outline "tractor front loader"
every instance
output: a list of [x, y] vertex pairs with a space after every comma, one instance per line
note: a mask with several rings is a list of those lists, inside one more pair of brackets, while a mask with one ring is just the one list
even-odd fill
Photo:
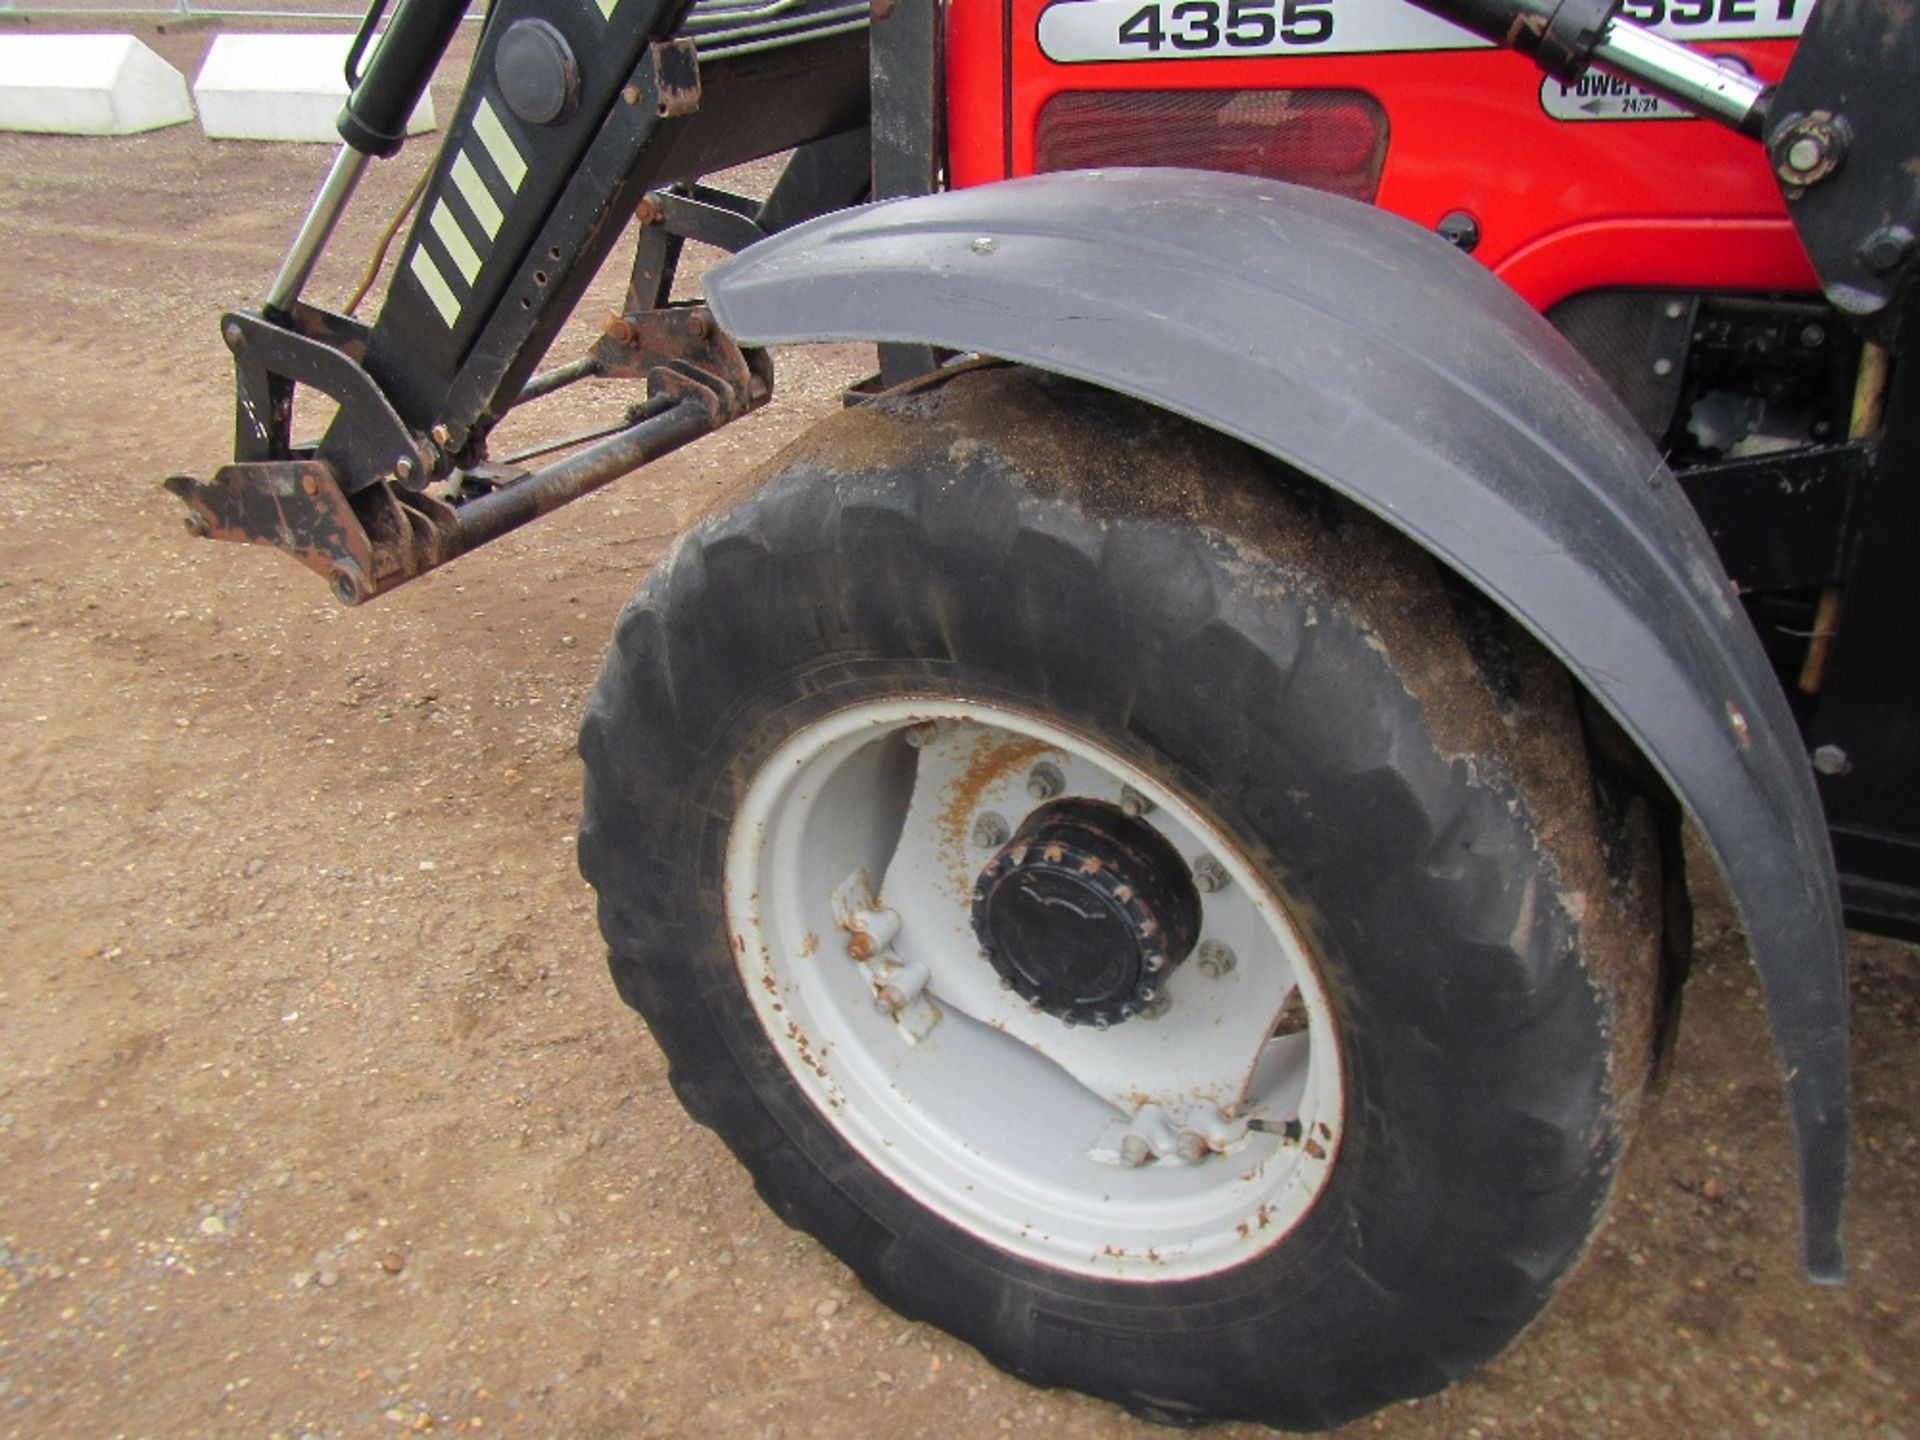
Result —
[[[1446, 1385], [1506, 1346], [1549, 1300], [1598, 1227], [1682, 993], [1689, 937], [1681, 829], [1696, 825], [1748, 930], [1794, 1136], [1809, 1277], [1839, 1282], [1848, 1139], [1846, 923], [1920, 936], [1920, 588], [1905, 554], [1919, 535], [1920, 19], [1864, 0], [1256, 0], [495, 0], [378, 318], [369, 326], [306, 302], [304, 286], [365, 166], [393, 154], [465, 0], [401, 0], [362, 28], [337, 158], [262, 305], [221, 319], [238, 375], [235, 460], [206, 481], [175, 477], [193, 534], [281, 547], [358, 605], [768, 404], [776, 344], [875, 341], [879, 373], [771, 466], [750, 498], [683, 535], [623, 612], [580, 734], [587, 785], [580, 848], [620, 993], [646, 1015], [684, 1105], [725, 1139], [778, 1213], [834, 1250], [878, 1296], [1038, 1383], [1072, 1385], [1170, 1423], [1234, 1416], [1317, 1429]], [[494, 460], [489, 437], [506, 414], [589, 377], [635, 386], [601, 431]], [[584, 355], [548, 354], [597, 272], [632, 237], [626, 302]], [[731, 251], [695, 302], [670, 298], [686, 241]], [[716, 171], [784, 154], [765, 199], [715, 186]], [[317, 441], [292, 436], [298, 386], [338, 403]]]

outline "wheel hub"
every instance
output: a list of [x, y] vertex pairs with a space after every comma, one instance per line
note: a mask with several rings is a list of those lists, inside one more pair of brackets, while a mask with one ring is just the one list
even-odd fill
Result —
[[1200, 899], [1190, 871], [1175, 847], [1150, 824], [1105, 802], [1069, 797], [1035, 809], [981, 872], [973, 888], [972, 925], [982, 949], [1007, 988], [1066, 1023], [1106, 1026], [1130, 1019], [1151, 1005], [1172, 972], [1192, 952], [1200, 927]]

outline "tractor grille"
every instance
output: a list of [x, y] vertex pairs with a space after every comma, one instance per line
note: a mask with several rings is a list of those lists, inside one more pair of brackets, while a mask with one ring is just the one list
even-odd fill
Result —
[[871, 0], [695, 0], [678, 34], [694, 40], [700, 59], [707, 60], [773, 50], [869, 27]]

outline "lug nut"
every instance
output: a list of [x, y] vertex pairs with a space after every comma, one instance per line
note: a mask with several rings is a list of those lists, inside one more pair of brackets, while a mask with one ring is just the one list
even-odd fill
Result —
[[330, 574], [330, 584], [336, 598], [343, 605], [356, 605], [366, 598], [363, 580], [357, 566], [341, 562], [333, 567]]
[[1138, 1010], [1138, 1018], [1147, 1021], [1157, 1020], [1166, 1014], [1172, 1003], [1170, 995], [1163, 990], [1152, 995], [1141, 1003]]
[[1815, 748], [1812, 754], [1812, 763], [1815, 770], [1824, 776], [1835, 777], [1847, 774], [1851, 768], [1850, 757], [1842, 747], [1834, 744], [1824, 744]]
[[1833, 173], [1845, 162], [1850, 143], [1850, 130], [1844, 117], [1825, 111], [1815, 111], [1807, 114], [1790, 116], [1776, 128], [1768, 142], [1768, 153], [1778, 179], [1788, 185], [1804, 188], [1816, 184]]
[[1915, 246], [1915, 234], [1905, 225], [1889, 225], [1881, 228], [1872, 233], [1861, 247], [1860, 256], [1863, 264], [1872, 271], [1883, 274], [1896, 270], [1912, 256]]
[[1786, 152], [1786, 163], [1791, 170], [1802, 174], [1812, 171], [1826, 159], [1826, 147], [1819, 139], [1810, 135], [1802, 135], [1792, 141]]
[[1224, 943], [1216, 940], [1201, 941], [1196, 953], [1196, 964], [1199, 972], [1211, 979], [1218, 979], [1232, 972], [1237, 964], [1237, 958], [1234, 951]]
[[1051, 762], [1043, 761], [1034, 766], [1027, 777], [1027, 792], [1035, 800], [1044, 801], [1049, 800], [1060, 794], [1064, 787], [1064, 776], [1059, 767]]
[[909, 727], [904, 731], [904, 739], [911, 748], [920, 749], [932, 743], [938, 736], [939, 726], [937, 721], [925, 721]]
[[924, 991], [926, 978], [924, 970], [914, 966], [906, 966], [878, 986], [876, 992], [877, 1003], [884, 1012], [896, 1016], [918, 1000]]
[[1197, 1164], [1211, 1153], [1211, 1148], [1206, 1138], [1196, 1131], [1181, 1131], [1176, 1144], [1177, 1157], [1188, 1164]]
[[1123, 786], [1120, 799], [1120, 807], [1125, 814], [1132, 818], [1138, 818], [1150, 812], [1155, 808], [1151, 800], [1130, 786]]
[[1137, 1168], [1144, 1165], [1153, 1158], [1152, 1148], [1145, 1138], [1136, 1133], [1130, 1132], [1122, 1138], [1119, 1152], [1122, 1165]]
[[1203, 854], [1192, 863], [1192, 875], [1195, 887], [1204, 893], [1216, 893], [1226, 888], [1230, 882], [1230, 877], [1218, 861], [1210, 855]]
[[413, 460], [405, 455], [396, 459], [393, 472], [397, 480], [404, 481], [411, 477], [415, 468]]
[[985, 849], [997, 849], [1006, 842], [1010, 834], [1009, 826], [1005, 819], [995, 812], [985, 811], [977, 817], [972, 830], [972, 842], [975, 847]]

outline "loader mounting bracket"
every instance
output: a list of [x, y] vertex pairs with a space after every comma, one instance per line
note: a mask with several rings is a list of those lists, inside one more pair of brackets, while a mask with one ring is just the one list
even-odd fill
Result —
[[189, 506], [186, 529], [196, 537], [273, 545], [323, 577], [342, 604], [355, 605], [459, 554], [455, 509], [432, 496], [406, 491], [385, 480], [347, 497], [330, 463], [312, 459], [240, 463], [222, 468], [209, 482], [182, 475], [169, 478], [164, 487]]
[[356, 322], [302, 305], [296, 306], [292, 326], [282, 326], [252, 311], [232, 311], [222, 317], [221, 334], [235, 358], [237, 387], [236, 457], [244, 462], [289, 459], [292, 387], [307, 384], [339, 402], [340, 412], [317, 453], [348, 477], [393, 478], [416, 489], [431, 479], [439, 454], [410, 431], [361, 363], [367, 332]]

